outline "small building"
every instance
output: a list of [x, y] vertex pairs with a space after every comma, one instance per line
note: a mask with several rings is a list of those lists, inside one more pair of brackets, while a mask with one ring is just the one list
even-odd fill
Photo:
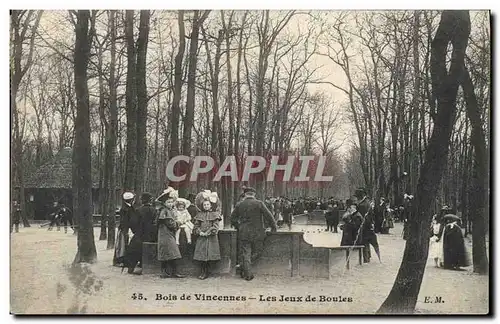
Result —
[[[63, 203], [72, 210], [73, 201], [72, 184], [72, 148], [64, 148], [55, 155], [52, 160], [42, 165], [32, 174], [25, 179], [25, 193], [27, 214], [28, 218], [36, 220], [42, 220], [49, 219], [49, 215], [52, 211], [52, 206], [55, 201]], [[92, 196], [93, 214], [99, 214], [99, 194], [101, 190], [98, 183], [98, 175], [92, 174], [93, 185], [92, 186]], [[116, 189], [117, 204], [120, 204], [120, 190]]]

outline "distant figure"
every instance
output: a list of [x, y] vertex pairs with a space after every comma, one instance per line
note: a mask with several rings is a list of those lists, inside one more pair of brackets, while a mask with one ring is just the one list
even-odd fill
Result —
[[60, 221], [64, 225], [64, 229], [65, 233], [67, 233], [67, 229], [68, 223], [70, 226], [74, 233], [75, 231], [73, 224], [73, 216], [71, 210], [67, 207], [66, 207], [64, 203], [60, 203], [59, 206], [59, 210], [58, 212]]
[[245, 196], [244, 200], [237, 204], [231, 215], [231, 225], [237, 229], [238, 235], [239, 255], [241, 259], [240, 264], [236, 268], [242, 267], [241, 277], [248, 281], [252, 280], [254, 276], [251, 270], [251, 265], [255, 263], [259, 258], [264, 248], [264, 241], [266, 237], [266, 222], [270, 224], [271, 230], [274, 232], [278, 229], [272, 213], [263, 202], [255, 198], [256, 190], [247, 186], [244, 190]]
[[327, 225], [327, 231], [338, 233], [337, 226], [338, 228], [339, 220], [339, 210], [337, 204], [332, 204], [334, 205], [329, 205], [327, 206], [327, 210], [325, 214], [325, 217]]
[[15, 232], [18, 233], [19, 231], [19, 226], [21, 218], [21, 209], [19, 204], [17, 200], [14, 200], [13, 202], [12, 215], [12, 220], [11, 233], [13, 232], [13, 228], [15, 228]]
[[293, 213], [293, 208], [292, 204], [289, 200], [285, 200], [283, 207], [283, 223], [288, 226], [289, 230], [291, 230]]
[[53, 203], [52, 211], [50, 214], [50, 223], [48, 229], [48, 231], [52, 231], [52, 230], [55, 224], [57, 226], [57, 230], [60, 231], [60, 219], [61, 215], [59, 213], [59, 205], [57, 201], [56, 201], [54, 202]]

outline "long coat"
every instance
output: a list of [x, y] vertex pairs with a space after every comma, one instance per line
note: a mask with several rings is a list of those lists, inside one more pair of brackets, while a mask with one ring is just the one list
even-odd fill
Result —
[[258, 200], [253, 197], [247, 197], [236, 205], [231, 215], [231, 223], [238, 231], [238, 239], [241, 240], [250, 240], [248, 241], [263, 239], [265, 238], [265, 230], [268, 224], [273, 230], [277, 230], [277, 225], [271, 212], [262, 201]]
[[167, 261], [171, 260], [180, 259], [181, 256], [178, 245], [176, 244], [175, 233], [178, 228], [173, 211], [173, 210], [166, 208], [162, 209], [158, 218], [158, 248], [157, 257], [159, 261]]
[[198, 236], [195, 247], [193, 259], [199, 261], [215, 261], [221, 259], [218, 235], [219, 225], [221, 218], [219, 213], [215, 212], [205, 212], [198, 212], [194, 219], [194, 225], [193, 234], [198, 235], [202, 232], [210, 234], [207, 236]]
[[157, 242], [157, 233], [158, 235], [156, 220], [156, 208], [149, 203], [139, 207], [137, 211], [140, 217], [141, 225], [140, 234], [143, 242]]
[[357, 210], [355, 213], [348, 215], [344, 215], [342, 219], [343, 223], [341, 243], [341, 246], [361, 245], [363, 241], [363, 232], [359, 230], [362, 223], [363, 219], [360, 213]]
[[444, 257], [443, 262], [445, 268], [458, 267], [465, 267], [470, 265], [466, 252], [465, 244], [463, 236], [461, 229], [458, 225], [454, 224], [447, 224], [444, 229], [443, 238], [443, 243]]

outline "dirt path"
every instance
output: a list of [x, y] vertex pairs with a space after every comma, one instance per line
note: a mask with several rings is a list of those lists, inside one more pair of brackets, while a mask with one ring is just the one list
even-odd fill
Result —
[[[85, 313], [117, 314], [124, 313], [176, 314], [180, 313], [211, 314], [221, 313], [234, 314], [262, 313], [355, 314], [369, 314], [375, 312], [389, 293], [401, 262], [405, 242], [400, 238], [401, 229], [398, 223], [391, 235], [379, 235], [383, 263], [373, 262], [363, 266], [354, 266], [351, 270], [332, 280], [268, 277], [257, 277], [251, 282], [228, 276], [210, 278], [202, 282], [196, 278], [176, 279], [161, 279], [156, 276], [132, 276], [111, 265], [112, 251], [106, 249], [106, 241], [96, 241], [98, 252], [98, 263], [71, 270], [69, 266], [74, 257], [76, 248], [76, 237], [70, 234], [38, 228], [21, 229], [21, 233], [11, 235], [11, 312], [20, 314]], [[417, 313], [483, 314], [488, 312], [488, 277], [473, 274], [470, 268], [461, 272], [438, 269], [428, 262], [417, 305]], [[325, 245], [340, 240], [340, 235], [321, 232], [319, 227], [308, 227], [304, 238], [314, 245]], [[203, 294], [208, 295], [245, 297], [246, 301], [214, 301], [200, 300]], [[296, 297], [301, 295], [302, 301], [279, 302], [281, 295]], [[176, 296], [177, 300], [156, 300], [157, 294]], [[441, 296], [441, 303], [424, 303], [427, 296], [433, 301]], [[276, 297], [276, 301], [260, 301], [261, 298]], [[142, 293], [143, 300], [131, 298], [135, 294]], [[305, 301], [308, 295], [316, 297], [316, 301]], [[183, 294], [190, 296], [191, 300], [180, 300]], [[319, 301], [322, 295], [332, 301]], [[99, 229], [95, 228], [95, 238], [99, 236]]]

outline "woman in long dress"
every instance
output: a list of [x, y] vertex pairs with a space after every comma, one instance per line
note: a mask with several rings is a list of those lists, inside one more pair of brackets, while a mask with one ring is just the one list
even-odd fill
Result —
[[[464, 240], [462, 230], [458, 223], [457, 219], [452, 218], [448, 218], [447, 223], [444, 229], [442, 243], [443, 241], [443, 264], [445, 269], [460, 270], [460, 267], [466, 267], [470, 265], [467, 254]], [[455, 216], [453, 215], [445, 215], [448, 216]]]

